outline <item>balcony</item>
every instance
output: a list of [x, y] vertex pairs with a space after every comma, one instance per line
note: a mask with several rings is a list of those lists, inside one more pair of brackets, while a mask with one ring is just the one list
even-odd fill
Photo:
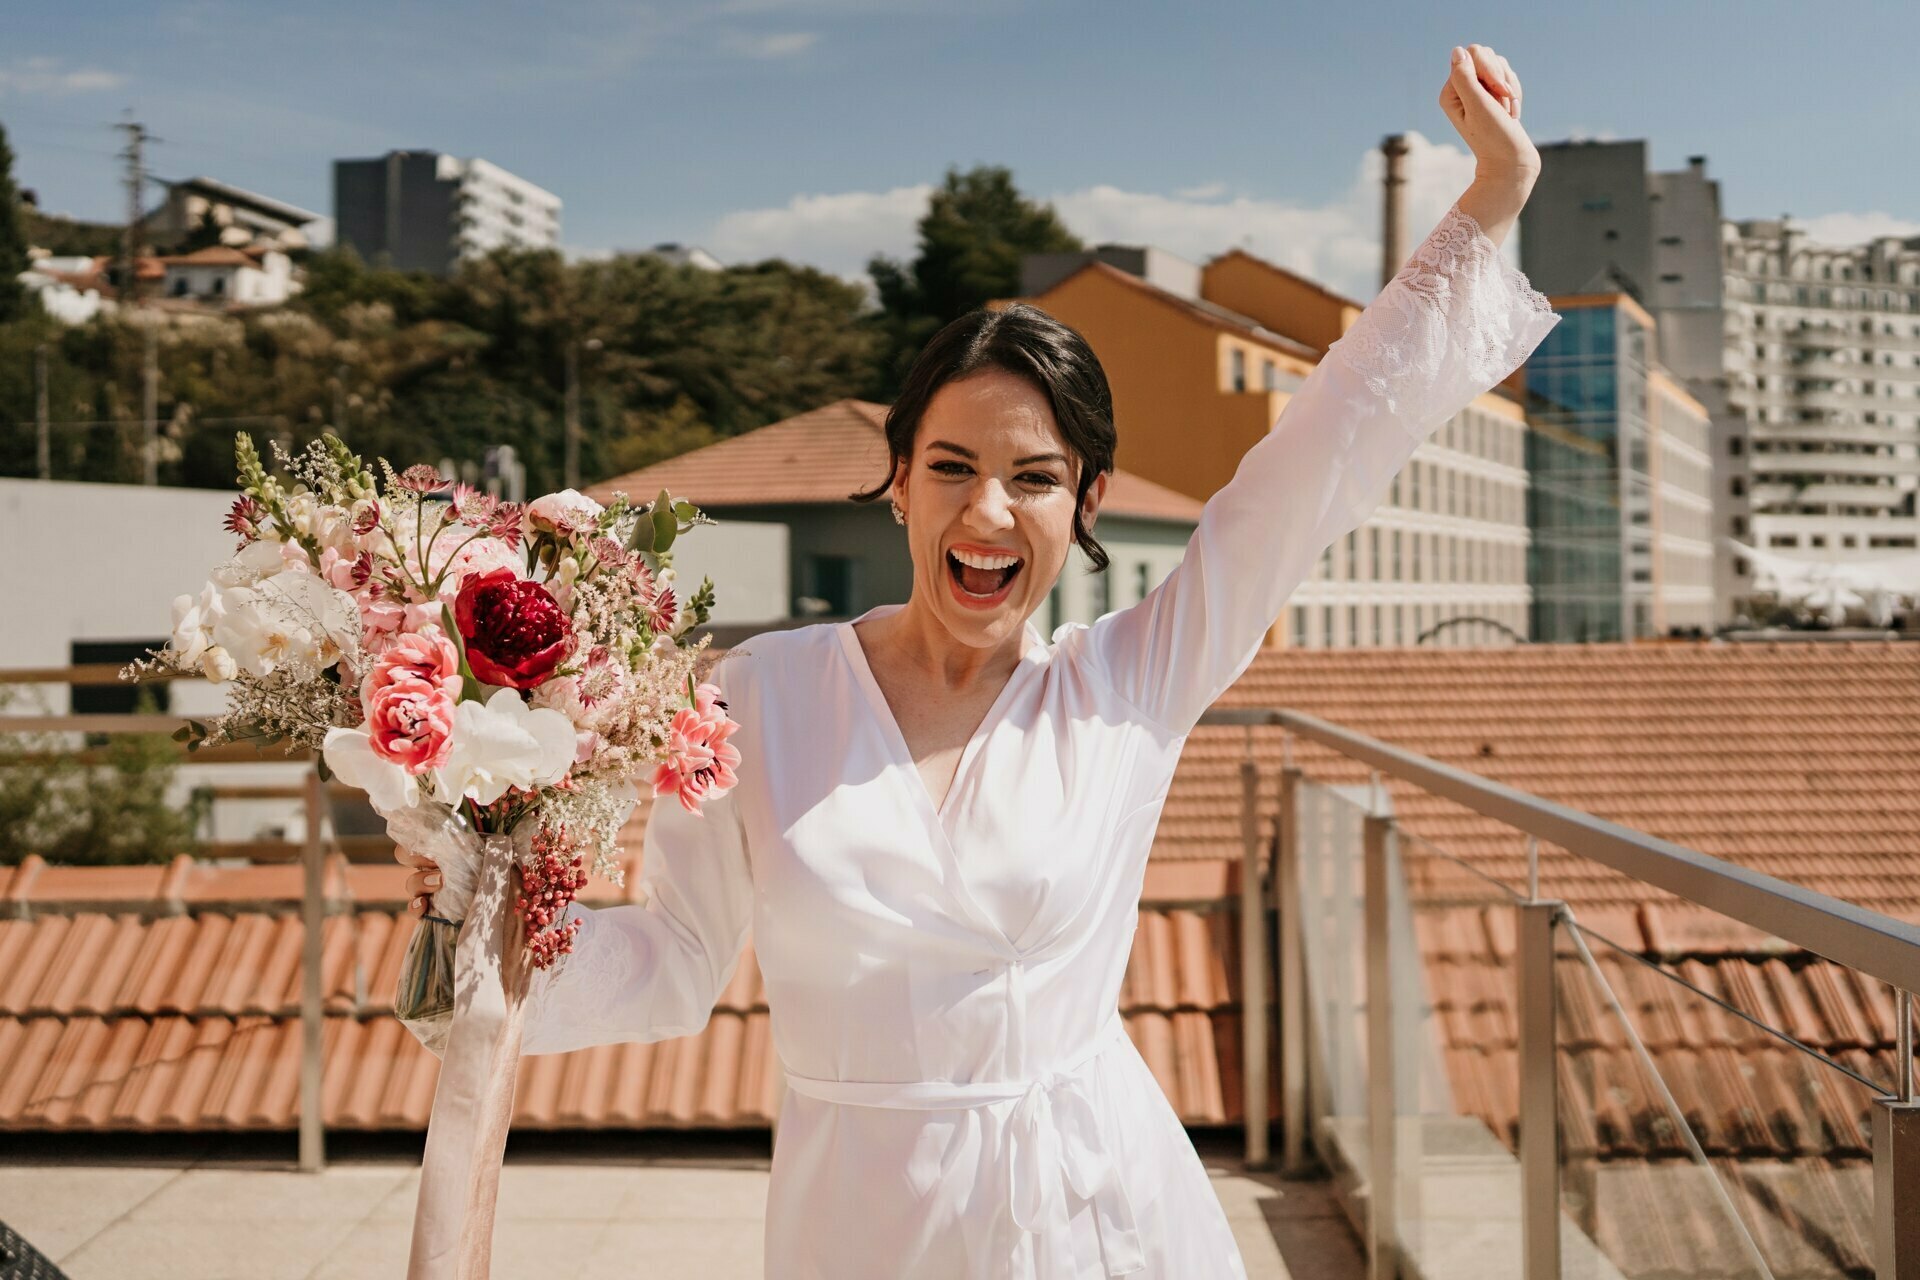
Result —
[[[1330, 1193], [1367, 1244], [1375, 1277], [1920, 1276], [1920, 1120], [1913, 1100], [1912, 997], [1920, 971], [1911, 726], [1920, 715], [1920, 672], [1907, 645], [1684, 645], [1264, 653], [1190, 736], [1160, 821], [1120, 1007], [1170, 1103], [1226, 1172], [1244, 1241]], [[260, 1130], [317, 1170], [358, 1131], [419, 1135], [435, 1066], [390, 1017], [392, 968], [408, 934], [391, 861], [326, 830], [324, 794], [304, 772], [293, 791], [312, 823], [250, 865], [0, 869], [0, 947], [17, 977], [0, 985], [0, 1039], [11, 1067], [0, 1088], [0, 1131], [39, 1142], [70, 1129]], [[639, 1131], [732, 1131], [742, 1150], [776, 1137], [780, 1084], [769, 1068], [765, 995], [751, 948], [699, 1037], [527, 1060], [514, 1121], [529, 1140], [602, 1129], [609, 1160]], [[1292, 1272], [1337, 1275], [1333, 1235]], [[137, 1086], [113, 1047], [138, 1042]], [[245, 1201], [251, 1173], [223, 1182]]]

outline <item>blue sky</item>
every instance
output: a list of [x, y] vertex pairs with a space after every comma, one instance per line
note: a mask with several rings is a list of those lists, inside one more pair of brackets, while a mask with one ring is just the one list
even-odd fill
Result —
[[12, 8], [0, 64], [0, 114], [17, 154], [16, 176], [51, 209], [107, 220], [122, 210], [115, 123], [128, 107], [160, 138], [149, 164], [162, 178], [208, 174], [330, 215], [330, 160], [412, 146], [485, 157], [561, 195], [565, 246], [587, 254], [674, 240], [704, 243], [728, 261], [781, 252], [853, 275], [871, 250], [907, 251], [925, 190], [951, 164], [1008, 163], [1027, 192], [1052, 198], [1087, 239], [1152, 240], [1199, 259], [1239, 242], [1356, 292], [1365, 292], [1375, 229], [1367, 153], [1385, 133], [1412, 129], [1434, 143], [1417, 151], [1415, 217], [1437, 216], [1468, 170], [1435, 100], [1451, 44], [1478, 39], [1507, 53], [1528, 86], [1527, 121], [1536, 138], [1647, 137], [1660, 168], [1706, 153], [1731, 216], [1798, 215], [1822, 227], [1920, 230], [1920, 19], [1912, 3], [1823, 4], [1818, 23], [1790, 3], [1461, 4], [1015, 3], [1011, 0], [722, 0], [716, 3], [514, 5], [492, 0], [337, 0], [322, 7], [204, 0], [73, 0]]

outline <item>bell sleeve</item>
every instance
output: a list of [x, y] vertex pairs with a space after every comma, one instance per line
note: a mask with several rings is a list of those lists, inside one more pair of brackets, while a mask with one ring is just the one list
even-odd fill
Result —
[[1417, 447], [1452, 416], [1517, 369], [1559, 319], [1518, 270], [1507, 264], [1473, 218], [1454, 207], [1291, 397], [1272, 429], [1244, 454], [1232, 479], [1207, 502], [1178, 566], [1139, 603], [1096, 619], [1081, 638], [1084, 652], [1112, 689], [1167, 732], [1182, 736], [1250, 664], [1295, 587], [1309, 575], [1324, 549], [1368, 518]]
[[694, 814], [670, 796], [654, 800], [646, 825], [640, 886], [645, 901], [600, 908], [570, 903], [567, 916], [582, 921], [571, 950], [557, 965], [534, 974], [524, 1009], [522, 1055], [554, 1053], [605, 1043], [660, 1040], [700, 1032], [739, 962], [750, 927], [755, 893], [741, 803], [741, 786], [737, 785]]

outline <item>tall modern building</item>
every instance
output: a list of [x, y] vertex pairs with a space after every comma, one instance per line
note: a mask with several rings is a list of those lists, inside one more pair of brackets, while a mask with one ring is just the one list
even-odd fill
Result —
[[1623, 293], [1635, 300], [1657, 325], [1657, 357], [1707, 410], [1711, 419], [1715, 622], [1728, 622], [1749, 611], [1754, 569], [1740, 547], [1781, 548], [1814, 559], [1858, 559], [1906, 554], [1920, 535], [1915, 493], [1920, 460], [1920, 239], [1885, 238], [1854, 246], [1816, 245], [1786, 219], [1734, 222], [1721, 217], [1719, 192], [1698, 156], [1679, 172], [1649, 173], [1644, 141], [1556, 144], [1542, 147], [1543, 173], [1522, 216], [1522, 264], [1535, 286], [1550, 294]]
[[337, 243], [352, 246], [366, 261], [399, 269], [448, 274], [461, 259], [479, 256], [495, 248], [558, 249], [561, 201], [557, 196], [481, 158], [463, 159], [431, 151], [397, 150], [375, 158], [334, 161], [334, 211]]
[[1620, 641], [1713, 626], [1710, 465], [1707, 410], [1658, 364], [1657, 324], [1625, 293], [1552, 296], [1560, 321], [1525, 367], [1531, 429], [1527, 434], [1529, 556], [1527, 577], [1532, 589], [1531, 638], [1547, 642]]

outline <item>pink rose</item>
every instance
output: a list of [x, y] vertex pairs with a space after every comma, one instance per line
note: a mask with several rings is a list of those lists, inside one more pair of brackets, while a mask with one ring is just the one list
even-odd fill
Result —
[[363, 699], [367, 717], [365, 727], [371, 749], [377, 755], [416, 776], [445, 765], [451, 749], [454, 720], [455, 697], [446, 688], [395, 667], [388, 680]]
[[698, 814], [702, 803], [725, 794], [737, 781], [735, 770], [741, 759], [739, 750], [726, 740], [740, 727], [727, 717], [716, 687], [707, 684], [705, 699], [696, 689], [696, 707], [679, 709], [669, 727], [668, 758], [657, 767], [653, 780], [654, 796], [675, 795], [686, 810]]

